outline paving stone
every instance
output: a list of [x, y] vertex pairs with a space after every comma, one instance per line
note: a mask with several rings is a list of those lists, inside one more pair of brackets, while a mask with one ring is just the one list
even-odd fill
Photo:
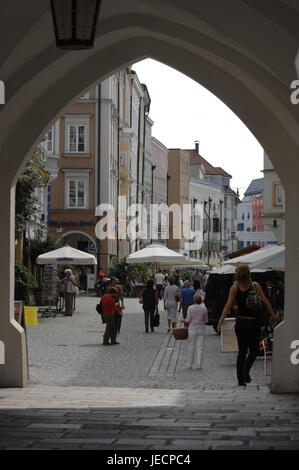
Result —
[[[223, 449], [297, 449], [299, 441], [299, 395], [272, 395], [266, 384], [270, 378], [263, 375], [263, 361], [256, 361], [251, 374], [255, 383], [241, 390], [235, 383], [236, 355], [221, 355], [219, 339], [208, 326], [207, 331], [203, 367], [202, 371], [187, 371], [184, 366], [187, 352], [187, 342], [181, 342], [180, 347], [166, 331], [166, 312], [161, 312], [161, 326], [152, 336], [143, 334], [143, 313], [137, 299], [126, 299], [126, 316], [123, 320], [119, 348], [105, 348], [96, 343], [95, 332], [99, 337], [99, 320], [94, 311], [95, 297], [80, 297], [75, 313], [70, 322], [65, 322], [63, 318], [47, 319], [37, 327], [28, 329], [28, 346], [30, 363], [42, 366], [31, 367], [32, 383], [25, 389], [0, 389], [0, 449], [61, 449], [150, 450], [161, 449], [170, 450]], [[67, 344], [63, 352], [56, 344]]]
[[27, 428], [38, 428], [39, 430], [40, 431], [44, 429], [48, 430], [51, 429], [80, 429], [81, 427], [81, 425], [77, 424], [70, 424], [66, 423], [62, 424], [56, 423], [32, 423], [27, 426]]

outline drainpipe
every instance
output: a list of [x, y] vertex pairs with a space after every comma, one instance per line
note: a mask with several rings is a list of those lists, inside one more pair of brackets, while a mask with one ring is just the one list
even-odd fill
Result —
[[[101, 83], [99, 83], [98, 86], [98, 98], [97, 102], [98, 120], [98, 128], [97, 130], [98, 134], [97, 138], [98, 144], [98, 153], [97, 157], [98, 163], [98, 173], [97, 177], [98, 181], [97, 188], [97, 205], [100, 205], [101, 201], [100, 191], [101, 183]], [[101, 240], [97, 238], [97, 280], [99, 273], [99, 269], [101, 265]], [[98, 215], [98, 221], [100, 221], [100, 217]]]
[[[210, 228], [211, 230], [210, 223], [210, 211], [212, 199], [209, 196], [208, 202], [206, 201], [204, 201], [204, 210], [206, 215], [208, 219], [208, 263], [209, 265], [210, 257]], [[207, 203], [209, 204], [208, 213], [207, 213], [206, 209], [206, 205]]]
[[222, 220], [223, 210], [223, 206], [222, 206], [224, 201], [222, 200], [219, 201], [220, 205], [220, 248], [219, 252], [220, 256], [220, 263], [222, 260]]
[[116, 217], [117, 223], [117, 258], [119, 258], [119, 220], [118, 205], [118, 200], [120, 193], [120, 85], [119, 78], [118, 83], [118, 122], [117, 143], [117, 200], [116, 205], [117, 203], [117, 219]]
[[[139, 105], [138, 124], [138, 130], [137, 157], [137, 176], [136, 181], [137, 179], [136, 192], [136, 204], [140, 203], [139, 202], [139, 178], [140, 152], [140, 140], [141, 116], [141, 105], [142, 97], [140, 97]], [[138, 242], [136, 237], [135, 248], [136, 246], [136, 252], [138, 249]], [[137, 225], [136, 229], [139, 230], [139, 228]]]

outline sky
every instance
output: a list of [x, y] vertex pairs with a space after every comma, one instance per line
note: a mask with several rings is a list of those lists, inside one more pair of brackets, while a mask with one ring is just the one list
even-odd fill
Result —
[[196, 82], [183, 74], [165, 65], [151, 59], [146, 59], [133, 65], [132, 69], [136, 72], [141, 83], [145, 83], [150, 95], [151, 103], [149, 116], [154, 122], [151, 134], [169, 148], [191, 149], [195, 147], [194, 141], [199, 140], [199, 153], [214, 166], [221, 167], [232, 175], [231, 186], [234, 190], [238, 189], [242, 197], [252, 179], [263, 177], [263, 150], [259, 143], [253, 135], [237, 116], [218, 98]]

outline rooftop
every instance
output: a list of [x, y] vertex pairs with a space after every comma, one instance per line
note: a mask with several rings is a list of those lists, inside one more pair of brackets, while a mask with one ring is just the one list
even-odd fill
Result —
[[215, 167], [212, 165], [194, 149], [187, 149], [183, 151], [185, 151], [189, 153], [190, 157], [190, 164], [202, 164], [205, 170], [207, 175], [219, 175], [231, 178], [231, 177], [233, 177], [220, 167]]

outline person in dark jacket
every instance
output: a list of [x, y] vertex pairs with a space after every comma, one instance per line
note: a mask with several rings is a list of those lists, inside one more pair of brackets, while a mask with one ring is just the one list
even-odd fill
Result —
[[149, 332], [149, 324], [150, 322], [151, 331], [154, 332], [154, 325], [153, 327], [155, 313], [159, 300], [156, 290], [154, 288], [154, 281], [155, 280], [151, 279], [147, 281], [146, 286], [141, 295], [145, 317], [145, 332]]

